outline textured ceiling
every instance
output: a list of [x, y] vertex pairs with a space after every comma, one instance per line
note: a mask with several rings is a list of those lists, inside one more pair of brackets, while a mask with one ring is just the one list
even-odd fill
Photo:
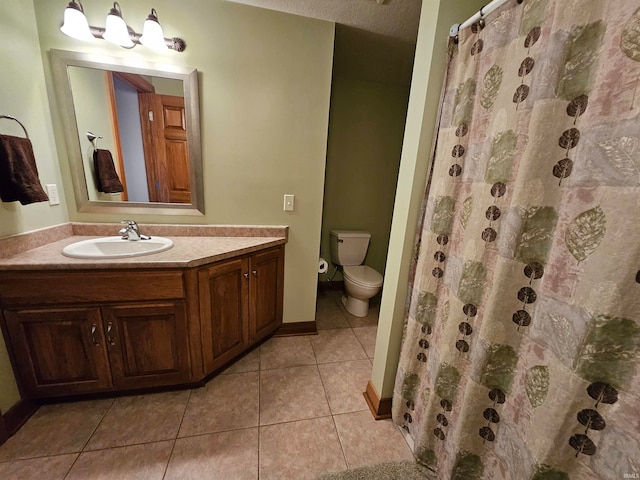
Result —
[[377, 0], [384, 2], [380, 4], [375, 0], [230, 0], [235, 2], [329, 21], [399, 40], [415, 44], [421, 5], [421, 0]]
[[314, 18], [336, 22], [335, 58], [334, 71], [340, 74], [408, 86], [411, 74], [422, 0], [230, 0], [239, 3]]

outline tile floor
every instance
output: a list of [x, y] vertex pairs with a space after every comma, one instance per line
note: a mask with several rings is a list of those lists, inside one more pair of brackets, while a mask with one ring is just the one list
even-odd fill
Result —
[[377, 324], [378, 309], [373, 307], [368, 318], [355, 318], [342, 309], [338, 292], [321, 292], [318, 297], [317, 320], [319, 335], [270, 339], [240, 359], [201, 388], [197, 389], [42, 406], [17, 434], [0, 447], [0, 479], [15, 480], [176, 479], [222, 479], [226, 480], [313, 479], [323, 473], [387, 461], [411, 459], [412, 455], [401, 433], [390, 421], [374, 421], [361, 393], [370, 377]]

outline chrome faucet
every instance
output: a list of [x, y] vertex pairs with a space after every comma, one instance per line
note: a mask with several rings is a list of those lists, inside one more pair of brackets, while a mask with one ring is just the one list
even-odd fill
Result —
[[123, 240], [135, 241], [142, 240], [148, 240], [152, 237], [140, 233], [139, 228], [136, 222], [132, 220], [124, 220], [120, 222], [127, 226], [121, 229], [120, 229], [119, 233]]

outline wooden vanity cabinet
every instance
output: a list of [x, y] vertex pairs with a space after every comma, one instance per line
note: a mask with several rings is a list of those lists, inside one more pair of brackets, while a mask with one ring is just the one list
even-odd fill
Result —
[[206, 372], [214, 371], [256, 343], [277, 330], [282, 322], [283, 285], [284, 275], [284, 248], [280, 246], [247, 256], [219, 262], [199, 271], [198, 275], [203, 355]]
[[187, 338], [182, 333], [186, 328], [186, 310], [183, 302], [152, 304], [127, 304], [96, 307], [40, 308], [9, 310], [4, 313], [25, 394], [30, 397], [44, 397], [96, 392], [108, 390], [125, 390], [184, 383], [189, 381], [190, 368]]
[[26, 398], [40, 398], [185, 385], [200, 381], [279, 328], [282, 320], [284, 265], [284, 245], [198, 267], [179, 269], [8, 271], [0, 271], [0, 295], [1, 317], [7, 345], [22, 394]]
[[187, 316], [185, 303], [181, 301], [167, 301], [148, 304], [128, 304], [102, 307], [103, 324], [106, 334], [106, 342], [114, 387], [118, 389], [131, 389], [180, 384], [189, 382], [191, 372], [189, 354]]
[[250, 312], [249, 333], [249, 340], [252, 344], [261, 340], [278, 329], [282, 322], [283, 310], [284, 252], [282, 247], [255, 253], [249, 260], [249, 269], [251, 273], [249, 277]]
[[187, 383], [192, 379], [189, 352], [188, 322], [183, 273], [176, 270], [118, 271], [99, 271], [3, 272], [0, 276], [0, 291], [5, 324], [14, 358], [14, 365], [24, 396], [28, 398], [63, 396], [92, 392], [127, 390]]
[[16, 360], [14, 363], [25, 394], [28, 398], [77, 394], [109, 390], [113, 387], [106, 346], [102, 330], [102, 321], [99, 308], [91, 307], [72, 308], [28, 309], [13, 311], [3, 311]]
[[203, 355], [206, 372], [212, 372], [246, 349], [249, 345], [248, 332], [249, 304], [248, 291], [248, 258], [240, 258], [216, 263], [209, 267], [199, 270], [198, 277]]

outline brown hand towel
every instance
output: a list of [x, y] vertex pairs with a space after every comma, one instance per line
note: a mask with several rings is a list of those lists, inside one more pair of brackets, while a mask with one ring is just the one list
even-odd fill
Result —
[[48, 197], [44, 191], [40, 183], [35, 159], [31, 142], [28, 138], [24, 138], [5, 135], [0, 135], [0, 199], [5, 202], [19, 201], [23, 205], [38, 202], [47, 201]]
[[96, 186], [99, 192], [110, 193], [114, 193], [123, 192], [123, 186], [117, 174], [112, 156], [110, 150], [100, 149], [95, 149], [93, 155], [96, 178]]

